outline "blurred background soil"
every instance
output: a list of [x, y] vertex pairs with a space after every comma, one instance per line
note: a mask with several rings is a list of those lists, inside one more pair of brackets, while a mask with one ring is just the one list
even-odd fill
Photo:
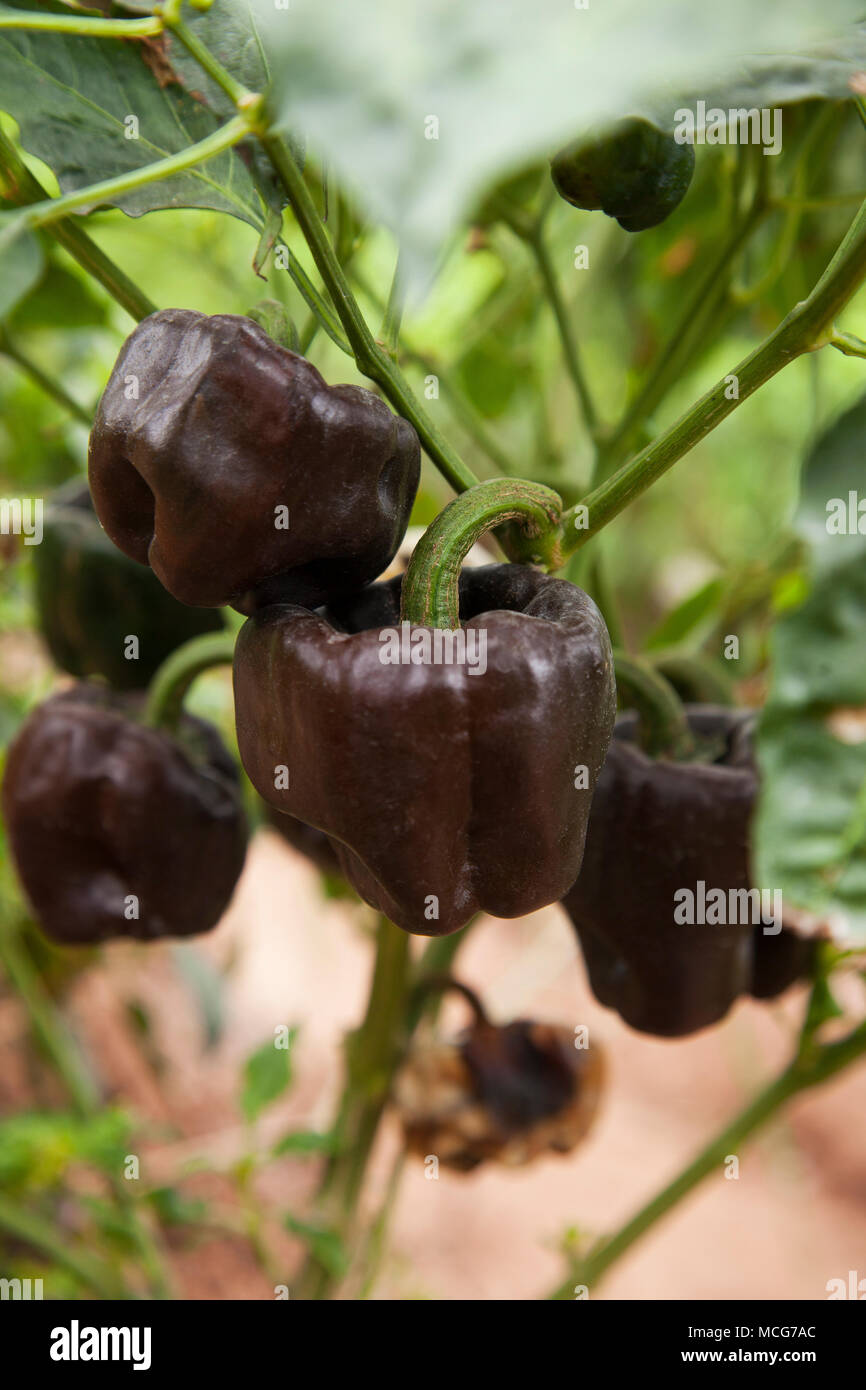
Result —
[[[245, 1154], [248, 1138], [238, 1107], [237, 1087], [244, 1060], [282, 1024], [300, 1026], [294, 1049], [296, 1084], [259, 1122], [256, 1142], [263, 1148], [289, 1129], [328, 1129], [341, 1080], [340, 1038], [362, 1013], [372, 956], [368, 909], [324, 896], [317, 872], [270, 831], [258, 831], [234, 903], [216, 931], [183, 947], [113, 945], [73, 978], [67, 997], [69, 1015], [109, 1096], [143, 1121], [142, 1176], [150, 1185], [175, 1184], [191, 1199], [204, 1198], [220, 1224], [172, 1240], [171, 1259], [177, 1296], [194, 1299], [272, 1298], [274, 1283], [290, 1284], [301, 1250], [281, 1225], [287, 1211], [303, 1218], [320, 1159], [277, 1159], [259, 1176], [247, 1208], [227, 1175]], [[557, 1248], [568, 1227], [592, 1234], [613, 1230], [664, 1183], [785, 1063], [804, 1001], [798, 989], [770, 1008], [740, 1002], [722, 1025], [686, 1041], [668, 1042], [641, 1037], [593, 1001], [565, 914], [554, 907], [517, 921], [480, 920], [458, 957], [458, 975], [481, 992], [494, 1018], [533, 1017], [589, 1028], [608, 1053], [609, 1088], [600, 1118], [584, 1147], [571, 1156], [544, 1159], [524, 1170], [490, 1169], [429, 1181], [419, 1160], [405, 1166], [386, 1256], [372, 1296], [381, 1299], [535, 1299], [561, 1280], [565, 1268]], [[712, 1176], [627, 1255], [592, 1296], [623, 1299], [821, 1299], [828, 1279], [866, 1273], [866, 1067], [854, 1068], [822, 1089], [802, 1097], [739, 1154], [739, 1179]], [[0, 1000], [0, 1112], [52, 1103], [26, 1044], [26, 1023], [19, 1002], [8, 994]], [[380, 1138], [366, 1196], [372, 1207], [381, 1198], [394, 1162], [396, 1137], [390, 1117]], [[208, 1048], [195, 974], [219, 992], [220, 1036]], [[444, 1008], [439, 1028], [458, 1031], [465, 1017], [459, 1000]], [[260, 1224], [266, 1269], [242, 1232]], [[132, 1021], [136, 1013], [149, 1019], [145, 1037]]]

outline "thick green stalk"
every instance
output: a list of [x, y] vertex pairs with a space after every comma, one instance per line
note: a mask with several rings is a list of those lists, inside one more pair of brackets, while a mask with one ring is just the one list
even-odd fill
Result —
[[556, 493], [542, 485], [518, 479], [493, 479], [476, 485], [452, 501], [439, 515], [427, 530], [415, 549], [402, 585], [401, 620], [441, 629], [459, 629], [459, 573], [465, 556], [481, 535], [507, 521], [518, 523], [531, 549], [533, 538], [556, 526], [562, 512], [562, 501]]
[[[357, 1205], [368, 1163], [395, 1068], [403, 1049], [410, 958], [408, 934], [382, 917], [379, 923], [375, 964], [365, 1017], [358, 1030], [347, 1037], [345, 1050], [347, 1074], [340, 1112], [335, 1127], [338, 1147], [326, 1166], [316, 1199], [316, 1216], [351, 1244], [355, 1235], [358, 1218]], [[293, 1298], [314, 1300], [328, 1298], [340, 1281], [311, 1251], [292, 1290]]]
[[366, 323], [301, 174], [286, 141], [273, 131], [259, 130], [258, 136], [288, 196], [297, 220], [345, 331], [359, 370], [378, 384], [394, 408], [414, 426], [428, 455], [457, 492], [463, 492], [478, 481], [421, 406], [396, 363], [375, 339]]
[[758, 1128], [774, 1115], [791, 1097], [808, 1088], [820, 1084], [866, 1053], [866, 1024], [862, 1024], [841, 1042], [815, 1048], [797, 1057], [783, 1073], [766, 1087], [747, 1107], [706, 1146], [686, 1168], [613, 1236], [603, 1241], [583, 1259], [575, 1261], [569, 1275], [549, 1297], [565, 1301], [575, 1297], [575, 1286], [586, 1286], [591, 1295], [602, 1276], [641, 1236], [713, 1171], [718, 1171], [728, 1155], [732, 1153]]
[[726, 376], [703, 396], [663, 434], [563, 516], [561, 535], [550, 534], [544, 543], [545, 559], [552, 569], [560, 567], [568, 557], [585, 544], [776, 373], [798, 357], [832, 342], [834, 319], [851, 298], [866, 276], [866, 203], [859, 210], [842, 243], [810, 295], [793, 309], [774, 332]]

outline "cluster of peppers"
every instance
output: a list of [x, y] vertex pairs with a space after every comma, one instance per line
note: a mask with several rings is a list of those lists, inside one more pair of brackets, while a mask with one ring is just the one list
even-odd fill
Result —
[[[738, 996], [773, 997], [809, 970], [812, 947], [788, 928], [677, 926], [672, 913], [676, 889], [704, 880], [726, 893], [749, 888], [749, 825], [757, 788], [748, 712], [689, 705], [686, 718], [705, 759], [653, 758], [641, 745], [641, 721], [632, 711], [617, 716], [613, 656], [604, 622], [588, 594], [527, 564], [492, 564], [453, 573], [451, 625], [485, 637], [484, 674], [465, 664], [383, 661], [383, 639], [408, 628], [410, 577], [379, 581], [404, 537], [420, 476], [420, 446], [414, 429], [367, 389], [327, 385], [313, 366], [245, 318], [168, 309], [145, 319], [126, 341], [102, 397], [90, 441], [89, 488], [75, 483], [54, 499], [37, 559], [36, 599], [43, 633], [55, 663], [82, 682], [43, 703], [26, 721], [9, 750], [2, 790], [3, 812], [21, 881], [46, 932], [61, 943], [187, 935], [213, 927], [229, 903], [244, 862], [247, 830], [236, 766], [211, 725], [182, 714], [165, 728], [142, 692], [161, 664], [182, 642], [222, 628], [221, 607], [245, 614], [233, 661], [237, 739], [242, 765], [284, 837], [406, 931], [427, 936], [456, 932], [480, 911], [511, 918], [562, 901], [575, 926], [595, 995], [636, 1029], [662, 1037], [689, 1034], [719, 1020]], [[418, 1053], [402, 1072], [396, 1091], [410, 1147], [464, 1170], [492, 1157], [511, 1163], [573, 1147], [592, 1121], [603, 1071], [597, 1050], [582, 1055], [563, 1029], [522, 1020], [497, 1029], [481, 1014], [459, 1043]], [[602, 208], [630, 231], [661, 221], [682, 198], [692, 174], [693, 152], [634, 120], [606, 140], [567, 147], [551, 163], [555, 186], [575, 206]]]

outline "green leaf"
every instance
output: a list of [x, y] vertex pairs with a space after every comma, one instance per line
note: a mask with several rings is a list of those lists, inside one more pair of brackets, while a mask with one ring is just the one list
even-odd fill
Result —
[[273, 1146], [272, 1155], [278, 1157], [289, 1155], [300, 1156], [326, 1154], [333, 1154], [338, 1149], [338, 1140], [336, 1134], [302, 1130], [287, 1133]]
[[272, 1039], [250, 1055], [245, 1065], [243, 1087], [241, 1097], [241, 1107], [248, 1122], [252, 1122], [264, 1108], [287, 1090], [292, 1081], [291, 1052], [298, 1030], [290, 1029], [288, 1039], [289, 1047], [277, 1047]]
[[108, 301], [93, 292], [91, 283], [81, 276], [49, 259], [42, 278], [12, 312], [9, 325], [12, 330], [30, 330], [38, 328], [78, 328], [103, 326], [108, 320]]
[[209, 1211], [209, 1204], [201, 1199], [190, 1199], [174, 1187], [168, 1186], [152, 1190], [148, 1195], [148, 1201], [153, 1207], [160, 1222], [167, 1226], [191, 1226], [199, 1224], [205, 1220]]
[[[856, 499], [866, 501], [863, 485], [862, 444], [866, 410], [865, 396], [818, 441], [806, 463], [798, 523], [812, 545], [811, 587], [803, 603], [778, 621], [772, 639], [773, 679], [768, 701], [758, 727], [758, 752], [762, 783], [755, 828], [758, 880], [764, 886], [779, 887], [790, 903], [825, 921], [839, 945], [850, 946], [866, 942], [866, 664], [863, 633], [866, 628], [866, 515], [861, 520]], [[827, 523], [843, 500], [850, 525], [841, 534]]]
[[39, 279], [43, 269], [43, 252], [38, 237], [27, 226], [19, 214], [6, 214], [0, 221], [0, 319], [6, 318], [27, 295]]
[[86, 1119], [64, 1112], [29, 1112], [11, 1116], [0, 1123], [0, 1187], [6, 1190], [16, 1187], [40, 1189], [54, 1186], [62, 1181], [71, 1163], [86, 1163], [114, 1176], [121, 1177], [124, 1158], [129, 1150], [129, 1118], [119, 1110], [106, 1110]]
[[722, 601], [726, 587], [722, 578], [714, 578], [690, 595], [667, 614], [651, 633], [644, 644], [647, 651], [662, 650], [676, 646], [697, 629], [712, 620]]
[[[303, 131], [320, 157], [399, 238], [409, 271], [428, 273], [450, 232], [492, 186], [593, 126], [612, 122], [629, 111], [670, 125], [675, 110], [700, 97], [723, 106], [771, 107], [813, 95], [850, 96], [849, 79], [866, 65], [866, 35], [852, 28], [861, 13], [855, 0], [828, 0], [820, 8], [801, 0], [779, 7], [734, 0], [722, 7], [677, 0], [650, 7], [641, 0], [607, 0], [580, 10], [566, 0], [432, 0], [409, 6], [402, 0], [369, 0], [363, 5], [343, 6], [336, 24], [332, 7], [309, 0], [293, 0], [290, 12], [276, 8], [272, 0], [252, 0], [251, 6], [273, 79], [272, 105], [283, 131]], [[214, 14], [246, 12], [239, 0], [219, 0]]]
[[302, 1239], [315, 1259], [331, 1274], [338, 1278], [346, 1273], [349, 1263], [348, 1256], [339, 1233], [331, 1228], [310, 1224], [287, 1214], [284, 1219], [284, 1224], [288, 1230]]
[[[96, 181], [139, 168], [183, 149], [212, 133], [220, 125], [214, 114], [184, 91], [163, 60], [158, 79], [148, 62], [159, 63], [155, 50], [146, 45], [55, 34], [0, 31], [0, 91], [3, 108], [19, 122], [23, 147], [49, 164], [63, 192], [81, 189]], [[165, 207], [209, 208], [229, 213], [261, 229], [263, 214], [251, 174], [239, 154], [232, 149], [202, 165], [109, 200], [133, 217]]]

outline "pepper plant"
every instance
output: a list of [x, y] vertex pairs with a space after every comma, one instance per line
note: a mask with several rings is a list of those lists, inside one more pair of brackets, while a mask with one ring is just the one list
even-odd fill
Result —
[[[28, 711], [12, 700], [4, 714], [4, 815], [11, 857], [42, 931], [62, 942], [187, 935], [214, 925], [241, 871], [248, 823], [264, 815], [338, 884], [379, 913], [368, 1009], [346, 1043], [343, 1097], [328, 1135], [291, 1135], [279, 1151], [322, 1155], [312, 1211], [288, 1221], [308, 1252], [290, 1294], [317, 1299], [373, 1288], [388, 1207], [365, 1226], [361, 1196], [381, 1118], [390, 1105], [401, 1115], [409, 1152], [461, 1168], [573, 1150], [593, 1120], [607, 1063], [595, 1039], [577, 1060], [551, 1021], [489, 1022], [483, 1002], [455, 976], [461, 944], [480, 911], [507, 919], [562, 901], [578, 935], [595, 995], [639, 1032], [674, 1038], [716, 1024], [742, 995], [769, 1000], [808, 979], [809, 998], [790, 1065], [621, 1231], [569, 1251], [558, 1299], [593, 1290], [612, 1262], [794, 1095], [833, 1076], [866, 1053], [866, 1021], [835, 1002], [836, 979], [863, 973], [866, 924], [866, 572], [858, 293], [866, 276], [866, 193], [858, 176], [866, 140], [866, 39], [847, 0], [777, 16], [738, 3], [696, 19], [684, 0], [654, 10], [619, 0], [615, 40], [598, 7], [370, 3], [336, 23], [332, 5], [214, 2], [78, 6], [0, 5], [0, 352], [68, 432], [53, 481], [73, 478], [54, 500], [32, 562], [38, 618], [55, 665], [85, 683]], [[117, 1214], [140, 1275], [128, 1288], [114, 1264], [60, 1249], [45, 1218], [0, 1198], [0, 1225], [91, 1291], [169, 1293], [155, 1223], [116, 1187]], [[6, 866], [1, 961], [79, 1112], [95, 1125], [99, 1104], [34, 961], [41, 947]], [[72, 338], [83, 323], [123, 346], [93, 411], [38, 352], [46, 323]], [[694, 523], [716, 572], [647, 606], [659, 533], [653, 508], [682, 543]], [[185, 302], [176, 240], [142, 258], [142, 225], [193, 235], [177, 210], [200, 209], [211, 242], [188, 251], [211, 275], [205, 313]], [[203, 671], [232, 665], [240, 774], [212, 728], [183, 709]], [[797, 374], [804, 415], [758, 438], [747, 402], [781, 373]], [[250, 1124], [290, 1077], [270, 1047], [250, 1060], [243, 1101]], [[448, 990], [470, 1002], [475, 1022], [461, 1041], [415, 1046]], [[737, 545], [714, 537], [711, 503], [727, 468], [738, 477]], [[256, 1250], [268, 1265], [246, 1167], [238, 1177]], [[245, 265], [227, 264], [216, 242], [238, 237], [243, 223]], [[398, 554], [411, 518], [426, 528], [405, 565]], [[89, 492], [77, 466], [89, 431]], [[740, 17], [756, 53], [739, 50]], [[21, 600], [14, 569], [6, 611]]]

